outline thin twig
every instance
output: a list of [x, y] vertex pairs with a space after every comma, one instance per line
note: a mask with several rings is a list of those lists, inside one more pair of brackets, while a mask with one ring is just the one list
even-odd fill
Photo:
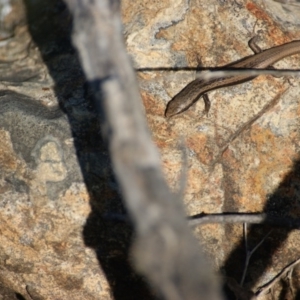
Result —
[[231, 213], [209, 214], [201, 214], [188, 217], [189, 226], [195, 226], [212, 223], [218, 223], [222, 224], [229, 223], [241, 223], [258, 224], [262, 224], [269, 225], [275, 227], [281, 228], [296, 229], [300, 229], [300, 218], [296, 219], [289, 217], [279, 217], [270, 215], [266, 213]]
[[188, 67], [160, 67], [156, 68], [139, 68], [135, 70], [138, 72], [155, 72], [162, 71], [166, 72], [175, 71], [204, 71], [196, 73], [196, 78], [200, 78], [204, 80], [208, 80], [218, 78], [242, 75], [257, 76], [262, 75], [283, 76], [287, 76], [300, 77], [300, 70], [282, 69], [258, 69], [228, 68], [220, 69], [222, 68], [210, 68]]
[[240, 283], [240, 286], [244, 286], [243, 285], [245, 278], [248, 267], [248, 265], [250, 257], [248, 255], [248, 240], [247, 227], [247, 223], [243, 223], [243, 233], [245, 248], [246, 255], [245, 264], [242, 276]]
[[300, 262], [300, 258], [298, 258], [298, 259], [288, 265], [282, 269], [282, 271], [277, 274], [273, 279], [264, 285], [257, 289], [257, 291], [255, 294], [257, 297], [262, 295], [266, 294], [268, 290], [269, 290], [282, 278], [286, 275], [288, 271], [289, 271], [293, 268]]
[[[202, 213], [197, 215], [191, 216], [187, 218], [188, 223], [190, 227], [195, 227], [200, 225], [209, 224], [245, 223], [254, 224], [262, 224], [280, 228], [296, 229], [300, 229], [300, 219], [295, 219], [288, 217], [280, 217], [270, 216], [265, 213], [230, 213], [210, 214], [206, 214]], [[129, 216], [119, 214], [110, 213], [102, 216], [108, 220], [113, 221], [130, 222]]]
[[255, 252], [262, 244], [271, 233], [274, 230], [270, 230], [261, 240], [251, 251], [248, 250], [247, 233], [247, 226], [245, 222], [244, 225], [244, 229], [245, 247], [246, 257], [245, 261], [245, 265], [243, 273], [241, 280], [240, 285], [243, 286], [246, 275], [248, 270], [249, 262], [252, 256]]
[[196, 226], [213, 223], [218, 223], [222, 224], [227, 223], [244, 223], [261, 224], [266, 222], [267, 218], [267, 214], [263, 213], [231, 213], [209, 214], [203, 214], [205, 213], [197, 215], [191, 216], [188, 218], [189, 226], [193, 227]]

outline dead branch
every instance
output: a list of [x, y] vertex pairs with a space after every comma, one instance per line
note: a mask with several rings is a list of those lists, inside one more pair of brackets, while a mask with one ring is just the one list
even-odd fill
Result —
[[[196, 215], [187, 217], [187, 222], [190, 227], [195, 227], [200, 225], [211, 224], [228, 224], [239, 223], [258, 224], [271, 226], [275, 228], [298, 229], [300, 228], [300, 218], [283, 217], [271, 216], [265, 213], [224, 213], [208, 214], [202, 213]], [[128, 216], [120, 214], [111, 214], [111, 213], [103, 216], [105, 219], [113, 221], [118, 221], [126, 223], [130, 222]]]
[[257, 224], [261, 224], [268, 225], [273, 227], [293, 229], [300, 229], [300, 219], [296, 219], [289, 217], [280, 217], [269, 215], [265, 213], [221, 213], [219, 214], [202, 214], [190, 216], [188, 220], [189, 225], [193, 227], [195, 226], [207, 224], [212, 223], [218, 223], [222, 224], [229, 223], [242, 223]]
[[74, 18], [74, 26], [73, 41], [78, 50], [86, 76], [97, 92], [96, 96], [97, 106], [102, 108], [105, 121], [104, 126], [114, 167], [128, 210], [133, 221], [136, 232], [136, 238], [133, 253], [133, 259], [136, 269], [146, 277], [149, 281], [165, 299], [221, 299], [218, 286], [211, 270], [207, 265], [207, 261], [200, 252], [199, 246], [187, 225], [180, 199], [171, 194], [165, 181], [161, 170], [158, 152], [151, 140], [150, 134], [146, 125], [145, 118], [133, 70], [124, 47], [122, 35], [122, 27], [119, 14], [119, 1], [115, 0], [65, 0]]

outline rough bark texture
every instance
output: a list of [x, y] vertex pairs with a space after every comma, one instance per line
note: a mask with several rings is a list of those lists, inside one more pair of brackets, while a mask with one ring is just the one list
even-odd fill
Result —
[[210, 269], [187, 225], [184, 215], [184, 211], [179, 198], [171, 195], [161, 170], [158, 152], [153, 144], [147, 127], [135, 78], [134, 73], [124, 47], [119, 7], [119, 1], [67, 1], [74, 18], [74, 29], [73, 38], [80, 55], [84, 70], [88, 80], [92, 84], [98, 95], [96, 99], [99, 109], [103, 110], [105, 118], [104, 126], [115, 171], [123, 192], [126, 205], [133, 220], [135, 235], [134, 248], [132, 254], [134, 263], [138, 271], [143, 274], [160, 295], [167, 299], [220, 299], [218, 287]]

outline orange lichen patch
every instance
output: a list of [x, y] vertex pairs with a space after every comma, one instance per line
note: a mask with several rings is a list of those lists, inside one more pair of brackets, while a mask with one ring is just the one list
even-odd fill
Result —
[[249, 12], [253, 14], [258, 20], [262, 20], [267, 23], [266, 27], [268, 28], [269, 34], [272, 38], [273, 40], [275, 39], [276, 44], [282, 44], [288, 41], [287, 37], [285, 34], [284, 35], [280, 29], [270, 16], [262, 9], [259, 6], [252, 2], [248, 2], [246, 6]]
[[207, 164], [211, 161], [212, 161], [214, 157], [213, 148], [209, 145], [208, 144], [208, 139], [205, 133], [197, 133], [189, 136], [188, 137], [186, 141], [187, 147], [195, 153], [200, 162]]
[[206, 49], [211, 43], [211, 37], [207, 35], [207, 31], [199, 29], [207, 24], [209, 16], [204, 13], [201, 9], [194, 7], [190, 9], [190, 13], [186, 14], [183, 20], [175, 25], [167, 28], [163, 29], [160, 35], [168, 40], [172, 41], [171, 49], [176, 52], [181, 51], [185, 51], [187, 56], [191, 51], [195, 51], [200, 54], [204, 55]]
[[252, 142], [256, 143], [257, 150], [264, 162], [267, 162], [272, 166], [279, 164], [289, 165], [293, 164], [291, 158], [293, 158], [296, 154], [290, 144], [288, 137], [279, 137], [275, 136], [273, 132], [269, 129], [261, 128], [257, 126], [254, 126], [251, 131], [251, 136]]
[[194, 168], [190, 168], [188, 172], [188, 177], [187, 190], [193, 191], [196, 192], [200, 191], [202, 186], [206, 183], [205, 182], [207, 179], [204, 175], [200, 170]]
[[175, 41], [172, 45], [171, 49], [176, 52], [181, 51], [186, 51], [186, 55], [188, 56], [191, 52], [196, 52], [200, 56], [201, 53], [205, 53], [206, 52], [207, 44], [210, 44], [208, 39], [207, 37], [203, 35], [202, 40], [201, 37], [197, 37], [200, 39], [195, 40], [194, 37], [194, 33], [193, 31], [189, 31], [184, 33], [180, 35], [181, 38]]
[[164, 117], [152, 115], [148, 114], [147, 117], [148, 125], [152, 134], [152, 136], [153, 140], [160, 149], [163, 149], [170, 146], [178, 143], [178, 136], [175, 130], [169, 125], [167, 121]]
[[158, 101], [153, 97], [147, 93], [145, 92], [141, 92], [142, 99], [146, 110], [147, 114], [160, 115], [164, 116], [164, 112], [165, 106], [164, 108], [161, 102], [162, 101]]
[[154, 137], [154, 142], [158, 148], [162, 149], [169, 146], [170, 145], [170, 141], [167, 141], [165, 135], [164, 135], [160, 137], [154, 136], [153, 139]]
[[[201, 171], [195, 168], [190, 168], [188, 174], [187, 192], [188, 190], [191, 195], [187, 195], [187, 199], [191, 199], [187, 203], [192, 209], [197, 207], [196, 212], [200, 209], [206, 213], [211, 213], [221, 211], [224, 202], [223, 191], [220, 187], [221, 185], [221, 178], [215, 173], [208, 174]], [[191, 209], [191, 213], [196, 210]]]
[[159, 12], [163, 9], [169, 7], [169, 3], [167, 0], [166, 2], [162, 1], [144, 2], [146, 1], [138, 0], [140, 1], [135, 1], [134, 6], [134, 10], [132, 5], [133, 5], [131, 1], [122, 1], [122, 19], [123, 23], [128, 23], [132, 22], [132, 20], [140, 19], [147, 23], [152, 19], [156, 17]]
[[138, 78], [137, 80], [141, 79], [146, 80], [150, 80], [154, 78], [152, 77], [158, 78], [162, 76], [161, 74], [155, 73], [155, 74], [148, 72], [137, 72], [137, 78]]
[[243, 172], [243, 182], [239, 183], [241, 184], [242, 195], [248, 195], [238, 201], [244, 204], [248, 211], [259, 211], [263, 209], [264, 204], [267, 194], [273, 193], [278, 187], [290, 170], [293, 164], [292, 159], [295, 155], [295, 154], [289, 142], [285, 143], [283, 138], [274, 136], [274, 134], [268, 129], [263, 129], [255, 126], [251, 132], [251, 140], [256, 146], [256, 154], [258, 156], [254, 159], [259, 163], [255, 164], [252, 160], [251, 164], [245, 164]]
[[[176, 182], [177, 180], [177, 176], [179, 175], [182, 165], [180, 162], [174, 162], [169, 159], [163, 159], [162, 161], [162, 165], [164, 172], [170, 175], [167, 177], [171, 177], [173, 178], [172, 180], [176, 178]], [[177, 174], [176, 175], [176, 176], [173, 175]]]
[[167, 140], [169, 139], [172, 134], [170, 133], [173, 132], [173, 129], [169, 127], [167, 121], [164, 116], [159, 115], [147, 114], [147, 118], [148, 124], [153, 134], [155, 139], [158, 138], [163, 138]]
[[278, 188], [280, 189], [280, 193], [284, 193], [285, 197], [295, 198], [296, 191], [290, 185], [290, 180], [286, 176], [291, 176], [293, 181], [297, 180], [296, 175], [290, 175], [291, 170], [296, 159], [297, 155], [295, 148], [291, 146], [291, 137], [275, 135], [269, 128], [262, 128], [257, 125], [253, 125], [249, 135], [244, 136], [245, 140], [240, 142], [238, 146], [230, 147], [223, 153], [222, 160], [226, 168], [226, 181], [230, 183], [226, 187], [227, 193], [233, 201], [234, 205], [238, 206], [240, 211], [256, 212], [263, 211], [269, 198], [274, 192], [278, 193]]
[[263, 21], [268, 22], [268, 26], [274, 25], [273, 24], [272, 20], [269, 16], [265, 11], [260, 8], [261, 7], [252, 2], [248, 2], [246, 6], [247, 10], [253, 14], [256, 18], [260, 20], [265, 20]]
[[185, 51], [189, 50], [188, 46], [190, 41], [188, 35], [186, 35], [182, 34], [180, 40], [176, 41], [172, 44], [171, 49], [176, 52], [181, 51]]
[[182, 163], [176, 161], [176, 162], [167, 158], [162, 160], [162, 168], [165, 175], [165, 178], [170, 188], [175, 191], [178, 190], [178, 185], [180, 184], [179, 180], [180, 178], [180, 174], [182, 167]]

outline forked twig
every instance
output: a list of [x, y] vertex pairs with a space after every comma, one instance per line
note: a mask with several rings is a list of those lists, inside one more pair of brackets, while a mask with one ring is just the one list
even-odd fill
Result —
[[244, 223], [243, 226], [243, 230], [244, 234], [245, 244], [246, 256], [245, 265], [240, 285], [243, 286], [246, 275], [248, 269], [249, 263], [251, 257], [254, 253], [262, 244], [271, 233], [274, 230], [272, 229], [270, 230], [255, 247], [250, 251], [248, 249], [247, 230], [247, 223]]

